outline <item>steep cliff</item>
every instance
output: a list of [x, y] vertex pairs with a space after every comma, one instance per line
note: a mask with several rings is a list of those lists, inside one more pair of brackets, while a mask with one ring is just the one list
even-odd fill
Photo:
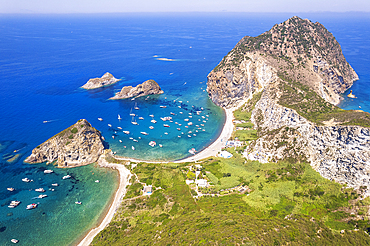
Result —
[[[244, 155], [247, 159], [258, 160], [263, 163], [285, 159], [296, 161], [309, 161], [312, 167], [324, 177], [342, 183], [346, 183], [351, 187], [357, 188], [370, 185], [370, 130], [370, 114], [358, 111], [346, 111], [334, 106], [340, 102], [340, 94], [350, 87], [358, 77], [352, 68], [346, 61], [341, 51], [340, 46], [331, 33], [326, 30], [320, 23], [315, 23], [295, 17], [275, 26], [269, 31], [264, 33], [257, 37], [244, 37], [208, 76], [207, 89], [210, 97], [217, 105], [227, 108], [234, 106], [239, 102], [251, 97], [258, 92], [262, 92], [261, 97], [255, 105], [251, 115], [251, 121], [258, 132], [258, 139], [252, 142], [245, 150]], [[370, 190], [366, 190], [367, 195], [370, 195]]]
[[87, 83], [82, 86], [82, 88], [87, 89], [94, 89], [111, 85], [119, 81], [120, 81], [120, 79], [116, 79], [113, 75], [108, 72], [106, 72], [101, 78], [97, 78], [89, 79]]
[[148, 80], [136, 86], [137, 87], [127, 86], [123, 87], [120, 92], [116, 93], [116, 95], [110, 99], [114, 100], [117, 99], [124, 99], [134, 97], [139, 97], [149, 95], [160, 94], [164, 93], [163, 92], [158, 84], [158, 83], [153, 80]]
[[81, 119], [76, 123], [33, 149], [32, 154], [26, 158], [25, 162], [30, 163], [38, 163], [47, 162], [49, 163], [57, 161], [58, 167], [75, 167], [90, 164], [96, 161], [103, 152], [104, 148], [102, 137], [99, 131], [92, 127], [85, 119]]

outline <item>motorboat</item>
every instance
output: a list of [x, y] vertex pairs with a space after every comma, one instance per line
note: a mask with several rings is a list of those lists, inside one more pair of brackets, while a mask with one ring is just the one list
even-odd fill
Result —
[[186, 118], [185, 120], [184, 118], [184, 121], [188, 121], [190, 120]]
[[68, 179], [72, 177], [69, 175], [65, 175], [67, 176], [63, 176], [62, 179]]
[[14, 191], [16, 189], [12, 187], [10, 187], [6, 189], [9, 191]]
[[144, 120], [144, 118], [142, 117], [137, 118], [140, 120]]
[[15, 239], [11, 239], [11, 242], [15, 244], [19, 242], [19, 240]]
[[159, 147], [163, 147], [163, 145], [161, 144], [159, 144]]
[[192, 136], [188, 135], [189, 138], [192, 138], [190, 137]]
[[134, 142], [138, 142], [138, 140], [134, 139], [133, 140]]
[[21, 202], [19, 201], [11, 201], [11, 203], [7, 206], [10, 208], [14, 208], [18, 206]]
[[189, 153], [194, 155], [196, 152], [195, 148], [193, 148], [188, 151]]
[[130, 113], [130, 116], [135, 116], [135, 114], [134, 113]]
[[133, 140], [133, 137], [129, 137], [130, 140]]
[[123, 131], [123, 133], [127, 134], [131, 134], [130, 133], [129, 131]]
[[42, 188], [38, 188], [36, 189], [35, 190], [35, 191], [40, 192], [44, 192], [46, 191]]
[[122, 130], [122, 127], [118, 127], [116, 128]]
[[154, 127], [153, 126], [149, 126], [149, 129], [154, 129]]
[[47, 174], [55, 172], [52, 170], [44, 170], [44, 174]]
[[178, 128], [176, 129], [180, 131], [182, 129]]
[[95, 183], [99, 183], [100, 181], [99, 180], [95, 180]]
[[153, 119], [154, 120], [151, 120], [152, 123], [156, 123], [157, 121]]
[[169, 125], [165, 124], [162, 125], [165, 127], [171, 127]]
[[190, 118], [194, 117], [190, 115], [189, 118]]
[[149, 116], [153, 118], [155, 116], [153, 114], [149, 115]]
[[27, 178], [23, 178], [22, 181], [25, 182], [30, 182], [31, 180]]
[[178, 134], [178, 138], [181, 138], [180, 134], [179, 136]]
[[112, 127], [112, 125], [110, 124], [107, 125], [110, 127]]
[[60, 186], [56, 183], [53, 183], [52, 186]]
[[75, 204], [81, 205], [82, 203], [83, 202], [77, 201], [76, 200]]
[[118, 120], [121, 120], [122, 119], [120, 115], [118, 113]]
[[171, 115], [175, 115], [175, 113], [171, 112], [170, 113]]
[[162, 106], [161, 104], [160, 108], [166, 108], [168, 106]]
[[98, 118], [99, 121], [103, 121], [103, 119], [102, 118]]
[[122, 143], [122, 140], [119, 140], [120, 143]]
[[27, 206], [26, 208], [27, 210], [34, 209], [37, 207], [37, 204], [33, 203], [28, 205]]
[[47, 197], [47, 195], [45, 194], [41, 194], [37, 197], [40, 199]]
[[168, 135], [168, 132], [164, 132], [165, 135]]
[[152, 147], [156, 146], [156, 142], [155, 141], [151, 141], [150, 140], [149, 145]]
[[183, 114], [183, 112], [178, 112], [181, 114]]
[[146, 132], [139, 132], [144, 135], [150, 135]]
[[115, 137], [116, 136], [112, 135], [112, 138], [115, 139]]
[[132, 150], [135, 150], [134, 146], [132, 146]]
[[193, 125], [193, 123], [191, 122], [189, 122], [188, 125]]

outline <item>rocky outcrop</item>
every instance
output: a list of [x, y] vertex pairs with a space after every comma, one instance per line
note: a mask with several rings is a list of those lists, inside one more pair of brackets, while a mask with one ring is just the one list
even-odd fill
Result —
[[208, 76], [207, 89], [209, 96], [215, 104], [229, 109], [259, 92], [263, 92], [254, 107], [251, 116], [251, 121], [258, 132], [258, 139], [250, 143], [243, 154], [247, 159], [259, 161], [263, 163], [289, 159], [293, 161], [308, 161], [314, 169], [324, 177], [342, 183], [346, 183], [349, 187], [358, 188], [362, 186], [368, 186], [366, 193], [370, 196], [370, 128], [362, 126], [370, 126], [370, 114], [363, 112], [345, 111], [333, 106], [339, 103], [341, 94], [351, 86], [354, 80], [358, 79], [357, 75], [344, 58], [340, 46], [331, 33], [326, 30], [320, 23], [313, 23], [308, 20], [303, 20], [297, 17], [293, 17], [257, 37], [244, 37]]
[[261, 90], [264, 86], [278, 77], [285, 80], [296, 81], [308, 86], [328, 102], [337, 105], [340, 101], [340, 94], [349, 88], [358, 77], [343, 55], [340, 46], [332, 34], [319, 23], [313, 23], [308, 20], [304, 20], [298, 17], [293, 17], [288, 20], [275, 26], [270, 30], [256, 37], [245, 36], [229, 53], [208, 76], [207, 89], [209, 95], [216, 105], [227, 107], [235, 106], [236, 101], [241, 100], [251, 93]]
[[108, 72], [106, 72], [101, 78], [97, 78], [89, 79], [87, 83], [82, 86], [82, 88], [87, 89], [95, 89], [97, 88], [109, 86], [119, 81], [120, 81], [120, 79], [116, 79], [113, 75]]
[[76, 123], [38, 146], [32, 150], [32, 154], [26, 158], [25, 162], [30, 163], [38, 163], [47, 162], [49, 163], [57, 161], [58, 167], [74, 167], [91, 164], [97, 161], [99, 157], [103, 152], [104, 146], [103, 138], [100, 132], [91, 126], [85, 119], [81, 119]]
[[124, 99], [134, 97], [139, 97], [149, 95], [161, 94], [164, 93], [161, 89], [157, 82], [153, 80], [148, 80], [136, 86], [137, 87], [127, 86], [123, 87], [121, 91], [117, 93], [116, 93], [115, 97], [109, 98], [113, 100], [118, 99]]

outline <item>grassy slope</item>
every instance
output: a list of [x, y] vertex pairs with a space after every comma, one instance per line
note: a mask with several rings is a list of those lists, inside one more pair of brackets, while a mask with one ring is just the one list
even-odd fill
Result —
[[[177, 165], [139, 164], [134, 170], [141, 181], [145, 180], [157, 187], [161, 187], [149, 197], [133, 196], [137, 191], [138, 185], [129, 186], [129, 197], [123, 201], [122, 206], [109, 226], [100, 233], [94, 240], [93, 245], [174, 245], [205, 244], [233, 245], [243, 243], [251, 245], [281, 245], [289, 242], [293, 245], [334, 245], [370, 245], [370, 237], [361, 230], [341, 234], [336, 230], [357, 228], [364, 229], [370, 226], [367, 221], [355, 221], [348, 213], [337, 211], [344, 207], [349, 207], [349, 201], [358, 195], [350, 189], [344, 189], [338, 184], [323, 178], [306, 163], [294, 164], [283, 162], [275, 164], [261, 164], [257, 162], [245, 162], [243, 158], [234, 152], [234, 157], [230, 159], [213, 158], [204, 162], [202, 172], [211, 172], [220, 182], [216, 185], [219, 189], [233, 186], [242, 183], [247, 184], [252, 191], [249, 195], [232, 192], [227, 195], [216, 197], [207, 196], [199, 199], [193, 199], [189, 188], [185, 183], [187, 171], [183, 165]], [[230, 173], [229, 177], [223, 177], [225, 173]], [[313, 216], [314, 220], [310, 221]]]

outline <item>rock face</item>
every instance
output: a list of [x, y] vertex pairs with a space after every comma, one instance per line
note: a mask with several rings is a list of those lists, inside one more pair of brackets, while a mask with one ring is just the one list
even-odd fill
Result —
[[[213, 101], [219, 106], [230, 107], [250, 93], [262, 90], [267, 83], [273, 81], [275, 77], [297, 81], [308, 86], [328, 102], [335, 104], [340, 103], [340, 94], [349, 88], [358, 77], [343, 55], [339, 44], [333, 36], [323, 25], [296, 17], [292, 17], [288, 20], [275, 26], [270, 30], [256, 37], [245, 36], [208, 76], [208, 92]], [[231, 103], [228, 98], [234, 98]]]
[[136, 86], [137, 87], [127, 86], [123, 87], [121, 91], [117, 93], [116, 94], [113, 98], [109, 98], [113, 100], [118, 99], [124, 99], [134, 97], [139, 97], [149, 95], [160, 94], [164, 93], [161, 89], [157, 82], [153, 80], [148, 80]]
[[47, 162], [49, 163], [57, 161], [58, 167], [75, 167], [90, 164], [96, 161], [103, 152], [104, 148], [102, 137], [99, 131], [92, 127], [85, 119], [81, 119], [76, 123], [35, 148], [30, 156], [26, 158], [25, 162], [30, 163], [38, 163]]
[[119, 81], [120, 81], [120, 79], [116, 79], [113, 75], [108, 72], [106, 72], [101, 78], [97, 78], [89, 79], [89, 81], [85, 84], [82, 87], [82, 88], [87, 89], [94, 89], [111, 85]]
[[247, 98], [251, 98], [259, 92], [263, 93], [252, 111], [251, 120], [258, 132], [259, 138], [251, 143], [245, 150], [244, 155], [247, 159], [257, 160], [263, 163], [287, 159], [310, 162], [311, 166], [324, 177], [338, 182], [346, 183], [351, 187], [369, 186], [366, 196], [370, 194], [370, 113], [342, 110], [335, 106], [340, 100], [340, 94], [347, 90], [358, 77], [352, 68], [346, 61], [336, 40], [320, 23], [313, 23], [308, 20], [303, 20], [297, 17], [293, 17], [283, 23], [276, 25], [269, 31], [257, 37], [244, 37], [208, 76], [207, 89], [210, 97], [214, 103], [225, 108], [231, 108]]

